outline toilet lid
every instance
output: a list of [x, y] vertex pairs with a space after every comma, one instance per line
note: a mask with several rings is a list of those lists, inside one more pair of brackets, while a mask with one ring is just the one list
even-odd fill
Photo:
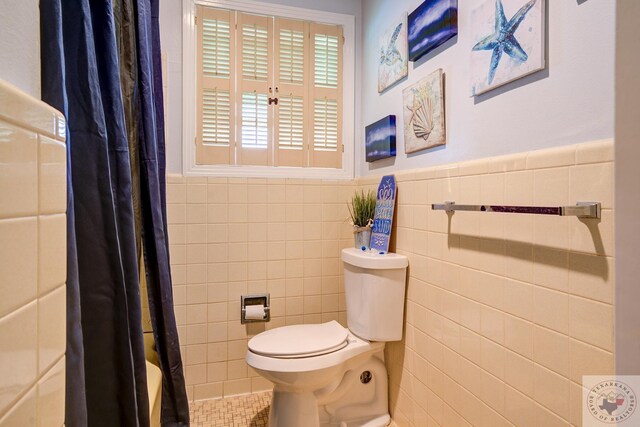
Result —
[[254, 353], [270, 357], [287, 358], [308, 357], [326, 354], [341, 349], [347, 345], [348, 330], [335, 321], [325, 323], [284, 326], [263, 332], [253, 337], [248, 343], [249, 350]]

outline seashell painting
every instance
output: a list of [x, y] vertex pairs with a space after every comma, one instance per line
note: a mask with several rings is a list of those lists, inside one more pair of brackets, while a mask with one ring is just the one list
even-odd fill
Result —
[[405, 153], [410, 153], [441, 145], [446, 144], [444, 101], [444, 76], [442, 69], [438, 69], [415, 84], [403, 90], [404, 136]]

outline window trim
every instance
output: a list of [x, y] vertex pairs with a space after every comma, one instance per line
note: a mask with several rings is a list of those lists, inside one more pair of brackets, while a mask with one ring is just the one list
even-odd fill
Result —
[[[261, 178], [353, 179], [355, 170], [355, 148], [354, 144], [356, 133], [355, 122], [355, 16], [262, 2], [254, 0], [183, 0], [183, 66], [182, 73], [183, 86], [182, 133], [183, 175], [188, 176], [205, 176]], [[221, 8], [257, 14], [269, 15], [292, 19], [297, 19], [342, 26], [345, 40], [343, 51], [342, 143], [344, 148], [341, 169], [305, 167], [229, 165], [196, 165], [196, 89], [196, 65], [197, 35], [195, 23], [196, 5]]]

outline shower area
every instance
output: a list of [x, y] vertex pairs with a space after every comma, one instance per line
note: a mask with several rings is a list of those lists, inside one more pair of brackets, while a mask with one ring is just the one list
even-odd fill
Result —
[[0, 388], [0, 425], [95, 426], [189, 426], [189, 412], [173, 304], [166, 211], [163, 90], [158, 20], [159, 0], [119, 0], [104, 2], [53, 0], [39, 2], [40, 88], [42, 102], [3, 81], [0, 87], [0, 146], [2, 157], [0, 184], [3, 193], [0, 214], [1, 255], [0, 268], [0, 334], [3, 343], [2, 384]]

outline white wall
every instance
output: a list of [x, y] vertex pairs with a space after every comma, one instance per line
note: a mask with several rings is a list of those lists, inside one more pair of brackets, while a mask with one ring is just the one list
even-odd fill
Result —
[[165, 123], [167, 169], [169, 173], [182, 173], [182, 163], [182, 0], [177, 0], [163, 1], [160, 5], [160, 21], [161, 47], [163, 54], [166, 54], [166, 69], [165, 82], [166, 90], [164, 94], [166, 107], [166, 125]]
[[640, 193], [637, 186], [640, 181], [640, 169], [638, 165], [640, 154], [639, 136], [640, 132], [640, 83], [638, 79], [640, 72], [640, 60], [637, 54], [640, 43], [640, 2], [633, 0], [617, 0], [616, 79], [616, 92], [615, 153], [616, 159], [615, 192], [616, 206], [615, 217], [616, 271], [615, 304], [616, 308], [615, 321], [615, 365], [617, 374], [640, 374], [640, 311], [638, 307], [640, 300], [640, 288], [637, 281], [640, 276], [640, 265], [637, 260], [640, 249], [640, 222], [637, 215], [640, 210]]
[[7, 81], [32, 96], [40, 99], [40, 48], [39, 15], [38, 0], [2, 0], [0, 4], [0, 78]]
[[[379, 96], [377, 89], [378, 44], [380, 35], [402, 11], [412, 12], [423, 0], [365, 0], [363, 4], [363, 40], [362, 127], [390, 114], [397, 116], [397, 155], [395, 159], [387, 159], [368, 164], [364, 160], [364, 141], [357, 141], [356, 163], [360, 175], [394, 171], [400, 169], [415, 168], [607, 138], [613, 137], [614, 105], [614, 58], [615, 2], [608, 0], [581, 0], [547, 1], [548, 55], [547, 69], [475, 98], [470, 97], [469, 60], [472, 43], [469, 32], [471, 11], [484, 0], [459, 0], [459, 35], [416, 63], [410, 63], [408, 79]], [[402, 105], [402, 90], [438, 68], [443, 68], [445, 75], [445, 89], [447, 145], [407, 156], [404, 152]]]
[[[167, 56], [167, 89], [165, 94], [167, 108], [166, 141], [167, 173], [182, 173], [182, 0], [171, 0], [161, 2], [160, 13], [160, 26], [162, 50]], [[362, 62], [360, 58], [361, 10], [361, 0], [259, 0], [268, 3], [272, 3], [352, 15], [356, 17], [356, 83], [359, 82], [360, 71]], [[357, 83], [356, 94], [356, 105], [360, 97], [359, 84]], [[359, 111], [356, 111], [356, 123], [360, 123]]]

